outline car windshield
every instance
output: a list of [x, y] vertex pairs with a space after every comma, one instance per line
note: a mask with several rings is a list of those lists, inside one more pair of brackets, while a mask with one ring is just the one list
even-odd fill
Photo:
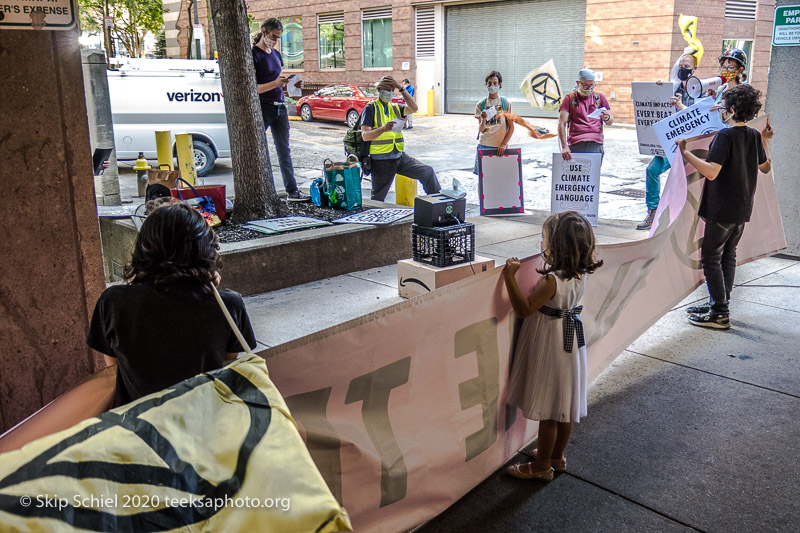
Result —
[[369, 97], [376, 98], [379, 96], [379, 92], [376, 87], [370, 86], [358, 86], [359, 89], [363, 92], [365, 96]]

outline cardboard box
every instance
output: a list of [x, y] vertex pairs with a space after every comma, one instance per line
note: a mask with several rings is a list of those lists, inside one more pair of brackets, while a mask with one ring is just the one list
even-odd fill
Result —
[[495, 268], [495, 260], [482, 257], [476, 255], [473, 263], [466, 263], [440, 268], [416, 262], [410, 259], [398, 261], [398, 292], [401, 297], [409, 298], [423, 294], [473, 275], [473, 269], [476, 274]]

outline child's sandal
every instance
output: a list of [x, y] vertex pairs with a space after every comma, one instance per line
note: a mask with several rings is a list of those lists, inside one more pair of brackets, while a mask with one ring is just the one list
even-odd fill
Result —
[[[565, 457], [560, 460], [551, 459], [550, 464], [556, 472], [565, 472], [567, 467], [566, 459]], [[529, 452], [522, 452], [535, 459], [536, 459], [538, 453], [538, 449], [534, 449]]]
[[506, 472], [510, 475], [517, 478], [529, 480], [550, 481], [554, 478], [554, 471], [552, 467], [542, 472], [533, 472], [531, 469], [533, 463], [527, 462], [529, 463], [518, 463], [507, 467]]

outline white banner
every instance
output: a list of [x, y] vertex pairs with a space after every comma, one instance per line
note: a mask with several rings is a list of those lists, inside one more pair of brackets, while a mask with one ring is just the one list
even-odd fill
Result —
[[675, 140], [679, 138], [687, 139], [718, 131], [728, 127], [722, 121], [717, 110], [711, 112], [711, 108], [714, 104], [714, 98], [708, 97], [697, 101], [693, 105], [666, 118], [652, 125], [667, 158], [671, 161], [677, 150]]
[[676, 91], [673, 83], [668, 81], [660, 85], [654, 82], [632, 82], [631, 86], [636, 128], [640, 154], [647, 155], [664, 156], [665, 153], [653, 128], [653, 124], [671, 115], [677, 110], [669, 101]]
[[601, 168], [602, 154], [596, 153], [572, 153], [571, 161], [564, 161], [561, 153], [554, 153], [552, 168], [551, 213], [558, 213], [566, 211], [576, 211], [582, 213], [596, 228], [598, 222], [600, 172]]

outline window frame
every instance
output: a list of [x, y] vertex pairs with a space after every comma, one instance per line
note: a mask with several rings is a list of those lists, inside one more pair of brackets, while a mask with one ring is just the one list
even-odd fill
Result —
[[[285, 66], [284, 71], [293, 72], [304, 72], [305, 68], [304, 67], [305, 58], [303, 25], [302, 20], [302, 15], [292, 15], [294, 16], [280, 17], [279, 19], [283, 27], [280, 44], [280, 50], [283, 57]], [[298, 24], [300, 28], [300, 66], [298, 67], [289, 66], [289, 60], [287, 59], [287, 55], [284, 51], [284, 38], [287, 34], [287, 26], [290, 24]], [[297, 22], [296, 22], [291, 19], [297, 19]]]
[[[361, 66], [363, 71], [392, 71], [394, 58], [393, 49], [393, 11], [391, 6], [377, 8], [365, 9], [361, 11]], [[374, 44], [374, 31], [372, 31], [371, 23], [374, 21], [389, 19], [392, 29], [389, 34], [390, 41], [388, 49], [390, 54], [388, 66], [374, 66], [374, 54], [372, 54], [373, 62], [373, 66], [367, 66], [366, 57], [367, 59], [366, 46], [366, 24], [370, 23], [370, 28], [372, 32], [372, 38]]]
[[[318, 55], [318, 71], [344, 71], [346, 67], [346, 59], [344, 21], [344, 11], [317, 15], [317, 33]], [[323, 66], [324, 62], [326, 65], [328, 61], [327, 56], [323, 63], [323, 53], [322, 30], [323, 25], [333, 25], [334, 32], [338, 31], [337, 25], [341, 25], [341, 37], [342, 65], [333, 67]], [[336, 51], [334, 48], [333, 55], [334, 65], [336, 61]], [[335, 34], [333, 44], [335, 49], [336, 42]]]

